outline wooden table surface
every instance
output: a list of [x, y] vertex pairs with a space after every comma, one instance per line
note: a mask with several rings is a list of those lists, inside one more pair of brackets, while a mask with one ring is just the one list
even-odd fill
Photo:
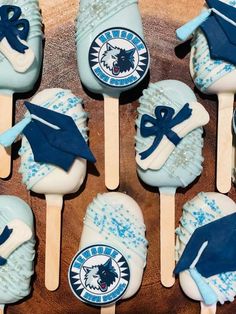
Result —
[[[18, 171], [20, 161], [17, 155], [18, 144], [14, 146], [14, 164], [13, 173], [10, 179], [0, 182], [0, 188], [1, 194], [8, 194], [17, 195], [29, 203], [35, 213], [37, 244], [37, 252], [32, 294], [25, 300], [14, 305], [7, 307], [6, 313], [63, 314], [91, 314], [99, 313], [99, 309], [88, 306], [77, 300], [69, 289], [67, 278], [67, 273], [70, 262], [78, 249], [86, 207], [97, 193], [105, 192], [104, 179], [103, 106], [103, 101], [91, 99], [82, 89], [77, 70], [74, 36], [74, 22], [77, 10], [77, 0], [40, 0], [45, 28], [45, 48], [42, 78], [34, 92], [47, 88], [58, 87], [69, 89], [84, 99], [85, 108], [90, 114], [89, 126], [90, 130], [90, 145], [97, 159], [96, 167], [89, 166], [87, 179], [82, 189], [75, 195], [65, 197], [65, 204], [63, 214], [61, 263], [61, 286], [56, 292], [48, 292], [44, 286], [45, 219], [45, 203], [44, 196], [29, 193], [21, 182], [21, 177]], [[160, 284], [159, 243], [159, 192], [142, 184], [137, 177], [134, 155], [134, 136], [135, 132], [134, 123], [137, 113], [138, 102], [135, 98], [132, 102], [126, 100], [120, 107], [121, 170], [119, 191], [126, 193], [135, 199], [142, 208], [147, 228], [147, 236], [149, 243], [148, 259], [141, 289], [135, 297], [118, 304], [117, 309], [117, 314], [129, 313], [146, 314], [164, 313], [169, 314], [199, 314], [199, 304], [187, 298], [182, 292], [177, 279], [174, 288], [166, 289]], [[143, 19], [145, 38], [151, 54], [151, 62], [150, 81], [154, 82], [166, 79], [176, 79], [181, 80], [194, 88], [188, 69], [189, 56], [184, 57], [185, 47], [175, 49], [179, 44], [175, 38], [175, 29], [198, 13], [203, 4], [203, 0], [140, 0], [140, 8]], [[176, 226], [182, 212], [182, 205], [201, 191], [215, 191], [215, 166], [217, 107], [216, 97], [206, 97], [195, 90], [198, 100], [203, 103], [210, 114], [211, 122], [205, 127], [204, 168], [202, 175], [189, 188], [178, 190], [176, 197]], [[236, 302], [218, 307], [218, 313], [236, 313]], [[20, 119], [24, 113], [22, 101], [17, 100], [16, 120]], [[235, 186], [231, 188], [229, 196], [236, 200]], [[21, 100], [31, 95], [24, 95]]]

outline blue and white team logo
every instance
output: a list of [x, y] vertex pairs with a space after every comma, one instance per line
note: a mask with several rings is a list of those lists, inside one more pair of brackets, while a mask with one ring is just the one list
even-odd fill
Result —
[[149, 54], [145, 44], [139, 35], [127, 29], [121, 28], [111, 28], [98, 35], [91, 45], [89, 52], [89, 63], [93, 73], [102, 83], [115, 88], [127, 87], [137, 83], [146, 75], [149, 67]]
[[114, 303], [121, 298], [121, 297], [125, 292], [128, 286], [130, 278], [130, 272], [128, 264], [126, 260], [120, 252], [110, 246], [102, 245], [93, 245], [95, 246], [88, 247], [77, 253], [72, 262], [69, 269], [69, 274], [68, 272], [70, 286], [75, 296], [84, 302], [99, 306]]

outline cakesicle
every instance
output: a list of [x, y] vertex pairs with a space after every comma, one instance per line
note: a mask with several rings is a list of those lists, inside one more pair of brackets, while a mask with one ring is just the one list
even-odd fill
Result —
[[221, 1], [217, 0], [207, 0], [203, 10], [199, 16], [177, 30], [177, 37], [182, 40], [185, 40], [194, 33], [192, 44], [190, 66], [190, 72], [196, 86], [205, 94], [217, 94], [219, 100], [218, 115], [217, 163], [217, 176], [216, 181], [217, 189], [223, 193], [227, 193], [231, 187], [231, 157], [232, 137], [231, 122], [233, 110], [234, 96], [236, 89], [236, 60], [235, 56], [236, 48], [236, 42], [235, 38], [236, 32], [236, 21], [235, 17], [236, 9], [236, 2], [228, 0]]
[[[38, 0], [0, 0], [0, 72], [2, 73], [0, 77], [0, 134], [12, 126], [12, 121], [13, 106], [12, 102], [14, 93], [22, 93], [31, 91], [37, 80], [40, 72], [42, 59], [42, 27], [41, 16], [39, 8]], [[10, 175], [11, 167], [11, 147], [6, 148], [0, 146], [0, 178], [6, 178]]]
[[160, 194], [160, 221], [161, 261], [161, 281], [164, 286], [169, 287], [174, 284], [173, 270], [175, 265], [174, 251], [175, 241], [174, 237], [175, 223], [175, 194], [178, 187], [186, 187], [196, 179], [202, 172], [202, 165], [203, 159], [202, 154], [203, 140], [202, 135], [203, 131], [202, 127], [209, 122], [209, 115], [202, 105], [197, 100], [191, 89], [185, 84], [179, 81], [169, 80], [150, 84], [148, 89], [144, 90], [143, 95], [140, 99], [140, 106], [138, 109], [139, 116], [136, 122], [137, 127], [136, 144], [136, 152], [137, 172], [142, 181], [151, 186], [159, 188]]
[[212, 313], [216, 313], [217, 302], [223, 304], [227, 301], [233, 302], [236, 292], [236, 264], [235, 260], [236, 256], [235, 236], [236, 218], [236, 205], [234, 201], [228, 197], [219, 193], [211, 192], [204, 193], [202, 192], [190, 201], [185, 204], [183, 208], [183, 214], [180, 220], [180, 224], [176, 231], [177, 236], [176, 245], [176, 258], [178, 262], [175, 269], [175, 273], [179, 274], [180, 284], [186, 295], [190, 298], [201, 302], [201, 314]]
[[111, 1], [103, 0], [99, 1], [95, 0], [81, 0], [77, 22], [76, 42], [77, 44], [77, 55], [80, 78], [83, 85], [89, 90], [94, 93], [103, 95], [104, 99], [104, 121], [105, 143], [105, 183], [107, 187], [112, 190], [116, 189], [119, 184], [119, 98], [121, 93], [131, 89], [143, 80], [149, 68], [149, 54], [143, 39], [142, 23], [136, 0], [127, 0]]
[[80, 250], [73, 259], [69, 269], [68, 276], [71, 288], [75, 296], [82, 301], [95, 306], [100, 306], [103, 313], [115, 313], [115, 303], [119, 300], [130, 298], [137, 292], [140, 287], [142, 280], [144, 267], [146, 266], [147, 241], [145, 237], [145, 226], [141, 209], [135, 201], [127, 195], [117, 192], [111, 192], [97, 195], [87, 209], [84, 221], [84, 225], [80, 242]]
[[83, 109], [81, 99], [72, 94], [70, 90], [66, 90], [55, 88], [45, 90], [40, 92], [32, 99], [31, 103], [25, 102], [28, 112], [25, 118], [12, 128], [4, 133], [0, 137], [0, 143], [5, 146], [9, 146], [21, 132], [24, 134], [20, 151], [21, 159], [20, 173], [22, 173], [23, 181], [28, 190], [41, 194], [45, 194], [47, 205], [46, 228], [45, 285], [50, 290], [55, 290], [59, 284], [61, 221], [61, 212], [63, 205], [63, 196], [78, 191], [84, 180], [86, 175], [87, 160], [96, 162], [87, 144], [87, 114]]
[[35, 243], [34, 236], [34, 221], [32, 212], [29, 206], [24, 201], [17, 197], [1, 195], [0, 198], [0, 276], [1, 280], [0, 291], [0, 312], [3, 313], [5, 305], [18, 302], [30, 294], [31, 288], [30, 284], [31, 282], [31, 277], [34, 272], [34, 261], [35, 251], [34, 247]]

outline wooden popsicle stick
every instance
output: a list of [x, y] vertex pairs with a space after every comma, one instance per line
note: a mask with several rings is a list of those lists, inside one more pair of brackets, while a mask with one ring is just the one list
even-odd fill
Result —
[[46, 210], [46, 241], [45, 264], [45, 285], [48, 290], [52, 291], [56, 290], [59, 286], [60, 262], [61, 237], [61, 215], [63, 204], [63, 195], [46, 195], [46, 201], [47, 205]]
[[168, 288], [173, 286], [175, 282], [175, 278], [173, 274], [173, 271], [175, 267], [175, 194], [166, 194], [160, 190], [160, 260], [161, 282], [164, 286]]
[[211, 305], [207, 305], [202, 302], [201, 303], [201, 314], [215, 314], [217, 309], [217, 305], [215, 304]]
[[[13, 95], [2, 95], [4, 94], [0, 95], [0, 134], [11, 128], [12, 124], [13, 114]], [[10, 174], [11, 172], [11, 147], [7, 148], [7, 149], [3, 147], [0, 144], [0, 178], [6, 179]]]
[[101, 307], [101, 314], [115, 314], [115, 312], [116, 304], [112, 304], [112, 305], [105, 307]]
[[105, 139], [104, 137], [105, 145], [105, 183], [106, 187], [110, 190], [115, 190], [119, 185], [119, 99], [106, 96], [104, 98], [104, 125]]
[[231, 187], [231, 167], [232, 145], [232, 117], [233, 113], [234, 93], [223, 93], [218, 95], [219, 102], [218, 115], [218, 124], [217, 147], [217, 165], [216, 184], [218, 191], [222, 193], [228, 193]]

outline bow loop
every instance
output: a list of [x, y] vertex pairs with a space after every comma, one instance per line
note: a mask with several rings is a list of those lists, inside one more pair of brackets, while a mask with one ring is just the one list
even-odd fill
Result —
[[22, 12], [20, 8], [20, 7], [15, 6], [11, 5], [4, 5], [0, 7], [0, 41], [4, 38], [6, 38], [11, 48], [21, 53], [24, 53], [27, 48], [28, 50], [28, 47], [22, 43], [19, 39], [26, 40], [28, 36], [30, 27], [29, 22], [27, 19], [20, 19]]
[[191, 115], [192, 111], [193, 110], [189, 108], [189, 104], [185, 104], [185, 105], [174, 117], [175, 111], [173, 108], [166, 106], [157, 106], [155, 109], [155, 118], [149, 115], [145, 114], [142, 116], [140, 130], [141, 136], [146, 137], [144, 138], [151, 136], [155, 136], [154, 141], [150, 148], [140, 154], [142, 160], [146, 158], [153, 153], [160, 143], [164, 135], [175, 145], [177, 146], [181, 139], [172, 129], [175, 126], [179, 124], [188, 119]]

